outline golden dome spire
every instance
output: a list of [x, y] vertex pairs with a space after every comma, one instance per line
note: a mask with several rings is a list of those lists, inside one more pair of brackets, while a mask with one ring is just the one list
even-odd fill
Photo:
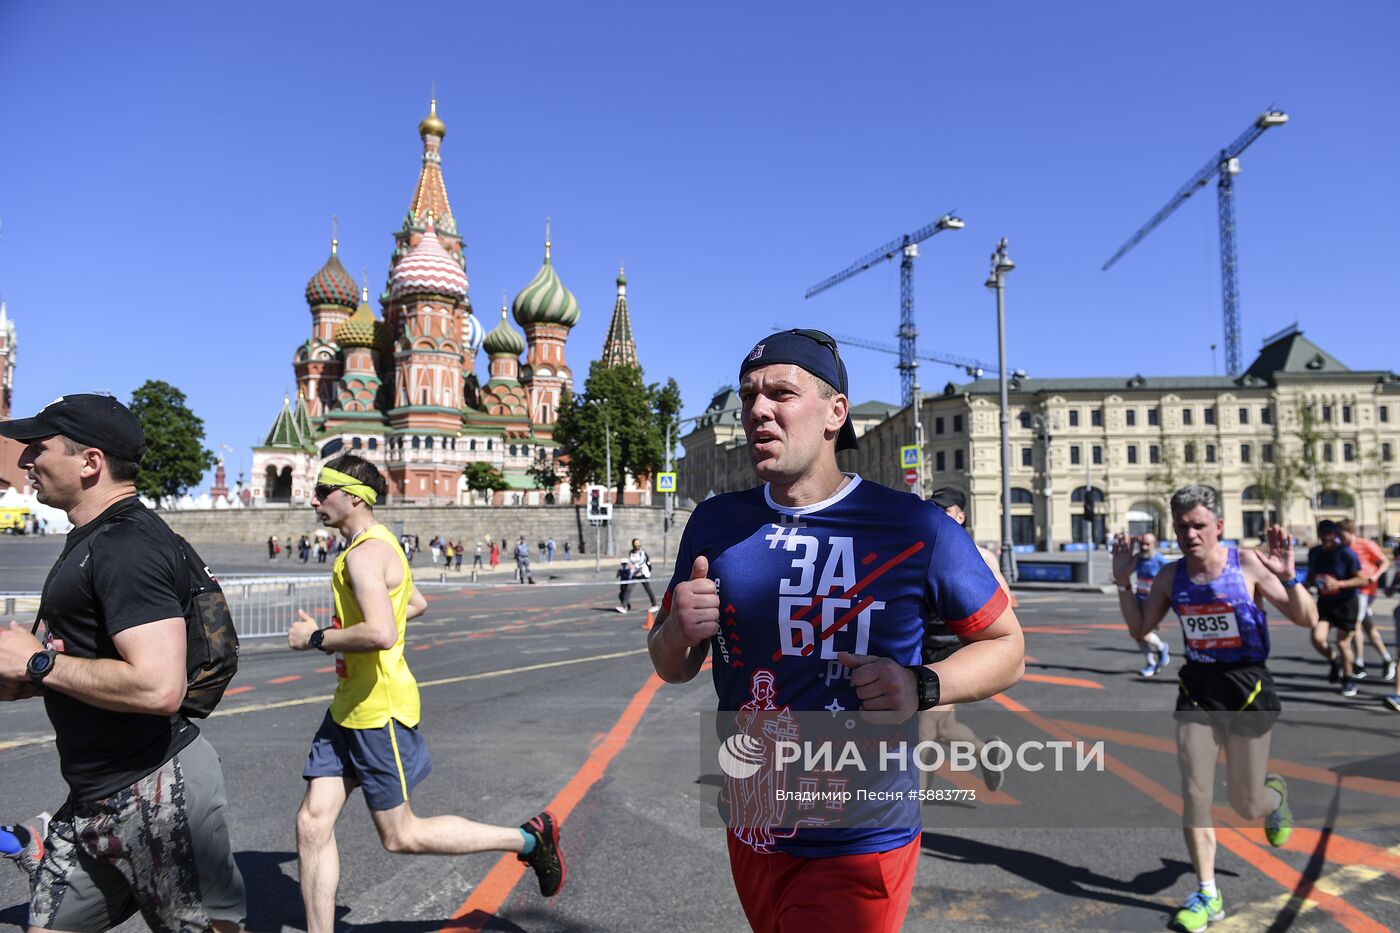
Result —
[[435, 95], [431, 98], [429, 115], [422, 120], [419, 125], [420, 136], [432, 135], [441, 138], [445, 137], [445, 125], [438, 117], [436, 113], [436, 98]]

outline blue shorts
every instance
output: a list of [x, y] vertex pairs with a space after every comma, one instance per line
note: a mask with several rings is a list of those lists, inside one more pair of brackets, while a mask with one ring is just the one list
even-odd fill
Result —
[[389, 810], [407, 802], [410, 791], [430, 773], [431, 761], [426, 745], [418, 730], [391, 719], [385, 726], [374, 729], [352, 729], [336, 724], [328, 711], [313, 740], [303, 775], [305, 779], [321, 777], [343, 777], [357, 782], [362, 787], [368, 808], [378, 811]]

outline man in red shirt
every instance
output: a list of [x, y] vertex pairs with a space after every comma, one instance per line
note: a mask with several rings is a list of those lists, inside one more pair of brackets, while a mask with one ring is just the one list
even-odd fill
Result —
[[1396, 662], [1389, 653], [1379, 632], [1373, 622], [1371, 604], [1378, 591], [1379, 582], [1391, 565], [1391, 561], [1376, 543], [1355, 533], [1354, 523], [1349, 518], [1338, 522], [1341, 529], [1343, 544], [1353, 550], [1360, 562], [1362, 572], [1369, 582], [1358, 591], [1360, 599], [1358, 623], [1354, 636], [1355, 655], [1354, 678], [1361, 679], [1366, 677], [1364, 658], [1365, 645], [1367, 640], [1379, 651], [1385, 668], [1382, 679], [1387, 682], [1394, 681], [1396, 673]]

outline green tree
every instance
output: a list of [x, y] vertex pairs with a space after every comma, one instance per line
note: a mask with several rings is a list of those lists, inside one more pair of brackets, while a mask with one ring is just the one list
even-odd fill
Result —
[[204, 422], [187, 407], [185, 394], [165, 381], [149, 380], [133, 392], [130, 408], [142, 425], [147, 443], [147, 451], [135, 481], [138, 493], [162, 504], [176, 499], [201, 480], [206, 471], [214, 465], [216, 459], [213, 452], [203, 447]]
[[[1322, 422], [1312, 402], [1299, 402], [1295, 409], [1293, 430], [1280, 433], [1280, 440], [1288, 440], [1276, 450], [1274, 464], [1262, 464], [1250, 477], [1260, 486], [1263, 499], [1272, 504], [1278, 517], [1285, 515], [1291, 502], [1304, 498], [1314, 510], [1318, 507], [1318, 498], [1324, 490], [1336, 490], [1355, 501], [1366, 481], [1383, 474], [1384, 469], [1378, 449], [1360, 449], [1360, 438], [1354, 441], [1354, 460], [1340, 462], [1344, 443], [1338, 431]], [[1326, 445], [1331, 445], [1332, 460], [1323, 454]]]
[[547, 457], [543, 459], [534, 459], [527, 471], [537, 489], [546, 490], [553, 489], [558, 483], [558, 475], [553, 459]]
[[[592, 483], [605, 483], [621, 493], [627, 476], [653, 475], [663, 469], [666, 463], [665, 434], [669, 423], [673, 442], [677, 439], [677, 421], [682, 403], [676, 380], [668, 379], [665, 385], [644, 383], [641, 367], [607, 366], [593, 362], [582, 393], [567, 393], [561, 403], [554, 436], [569, 456], [568, 469], [571, 486], [577, 491]], [[605, 477], [610, 433], [612, 476]]]
[[484, 462], [470, 462], [463, 468], [463, 474], [466, 478], [468, 487], [471, 491], [488, 491], [493, 492], [508, 489], [508, 484], [502, 474], [489, 464]]

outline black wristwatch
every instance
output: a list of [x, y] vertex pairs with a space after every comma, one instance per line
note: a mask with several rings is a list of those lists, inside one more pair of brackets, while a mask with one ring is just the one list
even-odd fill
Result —
[[918, 711], [925, 711], [940, 705], [941, 689], [940, 680], [937, 674], [929, 668], [921, 665], [912, 665], [907, 668], [915, 675], [918, 686]]
[[308, 641], [309, 648], [316, 650], [324, 650], [322, 646], [326, 630], [323, 628], [319, 628], [310, 635]]
[[41, 685], [43, 680], [53, 669], [58, 652], [54, 650], [41, 650], [31, 656], [26, 666], [27, 674], [32, 683], [36, 685]]

